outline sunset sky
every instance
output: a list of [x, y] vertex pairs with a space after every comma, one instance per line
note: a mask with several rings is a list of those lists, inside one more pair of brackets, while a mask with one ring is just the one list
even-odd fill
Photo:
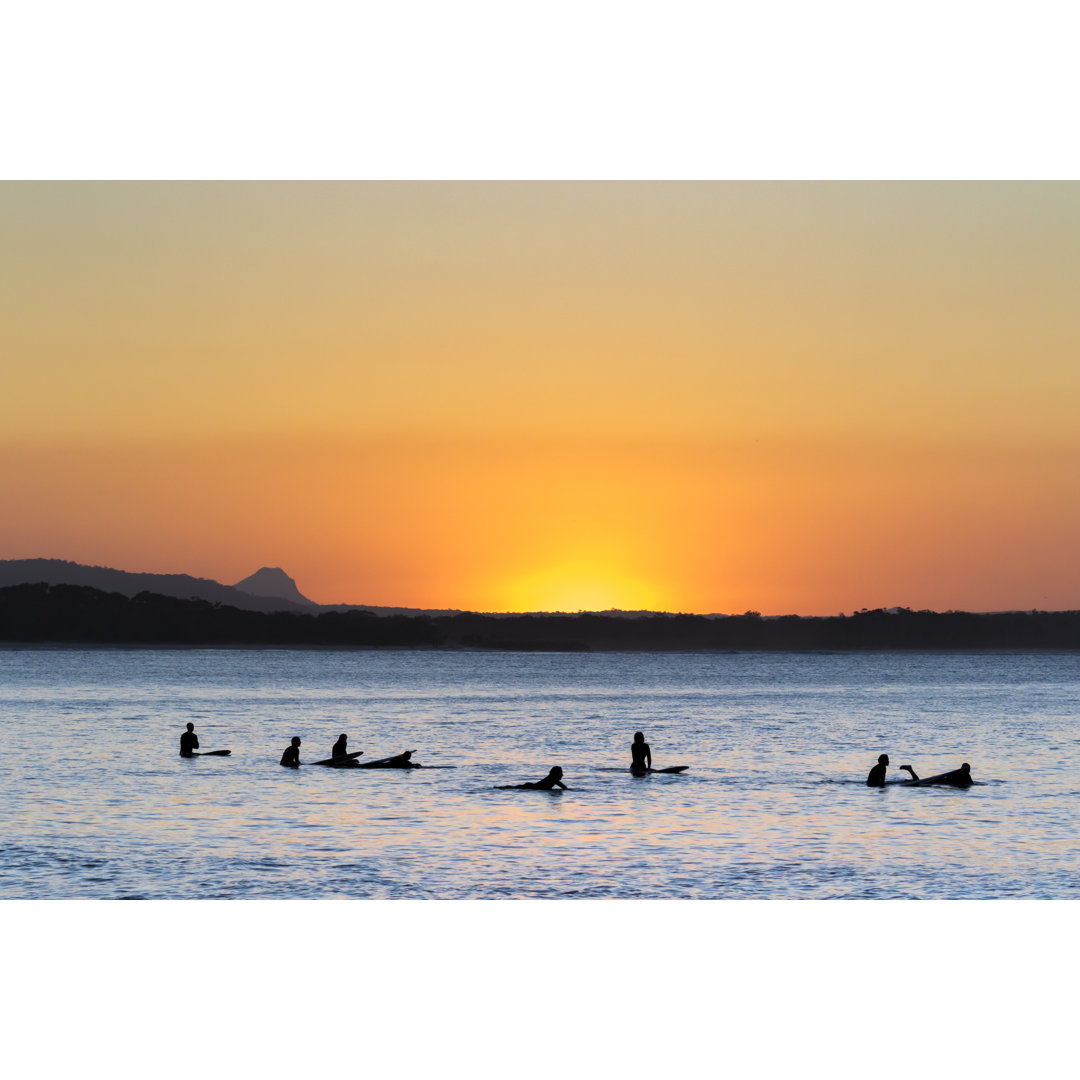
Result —
[[486, 610], [636, 609], [821, 614], [881, 606], [972, 610], [1080, 608], [1080, 183], [14, 183], [0, 183], [0, 558], [54, 557], [134, 571], [185, 572], [231, 584], [265, 565], [283, 567], [314, 601]]

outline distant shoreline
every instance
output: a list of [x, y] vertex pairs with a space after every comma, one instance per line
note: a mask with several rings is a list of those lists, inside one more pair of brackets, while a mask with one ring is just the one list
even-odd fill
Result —
[[10, 647], [215, 648], [471, 650], [513, 652], [925, 652], [1080, 651], [1080, 612], [941, 613], [900, 609], [862, 611], [849, 616], [783, 616], [767, 619], [753, 612], [728, 617], [652, 614], [634, 618], [600, 613], [521, 615], [377, 615], [364, 611], [308, 613], [251, 611], [201, 599], [185, 599], [146, 592], [131, 597], [86, 586], [35, 583], [0, 588], [0, 644]]
[[609, 654], [706, 655], [777, 654], [781, 653], [810, 656], [887, 654], [912, 655], [1080, 655], [1080, 647], [996, 647], [974, 648], [950, 647], [865, 647], [806, 649], [790, 648], [702, 648], [695, 649], [625, 648], [551, 649], [515, 647], [481, 647], [459, 645], [433, 646], [310, 645], [300, 644], [261, 644], [137, 643], [40, 641], [28, 642], [0, 641], [0, 651], [11, 652], [87, 651], [232, 652], [262, 651], [283, 652], [356, 652], [446, 654], [450, 653], [491, 654], [598, 655]]

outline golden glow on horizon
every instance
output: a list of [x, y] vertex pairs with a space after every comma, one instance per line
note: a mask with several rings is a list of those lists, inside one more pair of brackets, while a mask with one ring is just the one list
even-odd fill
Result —
[[508, 611], [556, 611], [560, 612], [599, 611], [614, 609], [631, 610], [656, 610], [665, 607], [663, 595], [658, 589], [636, 580], [621, 572], [607, 559], [596, 557], [592, 559], [571, 560], [542, 567], [518, 579], [509, 581], [505, 589], [505, 601], [498, 608]]
[[318, 602], [484, 610], [651, 608], [682, 611], [828, 614], [880, 606], [986, 609], [1078, 606], [1074, 551], [1080, 528], [1080, 452], [1056, 446], [1035, 450], [932, 447], [845, 445], [809, 450], [798, 442], [747, 455], [736, 445], [621, 446], [430, 443], [403, 448], [391, 441], [308, 443], [246, 440], [192, 445], [181, 441], [88, 446], [72, 442], [37, 448], [0, 443], [0, 505], [26, 508], [3, 525], [13, 556], [43, 555], [133, 570], [184, 572], [234, 583], [264, 564], [285, 567], [305, 594]]
[[878, 606], [987, 609], [1080, 607], [1080, 435], [1079, 184], [0, 184], [0, 352], [6, 362], [0, 408], [0, 558], [44, 557], [237, 581], [262, 565], [282, 565], [316, 601], [484, 610], [625, 609], [826, 614]]

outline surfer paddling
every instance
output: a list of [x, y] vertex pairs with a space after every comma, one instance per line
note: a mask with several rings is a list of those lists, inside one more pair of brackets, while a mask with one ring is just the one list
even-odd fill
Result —
[[652, 769], [651, 747], [645, 740], [642, 732], [638, 731], [634, 734], [631, 749], [632, 760], [630, 770], [634, 774], [643, 775]]
[[422, 764], [410, 761], [414, 751], [410, 750], [391, 757], [361, 763], [359, 767], [372, 768], [405, 769], [423, 768]]
[[[885, 780], [886, 770], [890, 762], [887, 754], [881, 754], [878, 758], [877, 764], [873, 766], [868, 775], [866, 781], [866, 786], [875, 787], [885, 787]], [[901, 766], [901, 768], [906, 768], [906, 766]]]
[[199, 748], [199, 741], [197, 736], [194, 731], [194, 724], [190, 722], [186, 726], [186, 730], [180, 735], [180, 750], [179, 752], [181, 757], [194, 757], [193, 752]]
[[900, 769], [909, 773], [911, 780], [903, 782], [910, 786], [920, 786], [943, 785], [958, 787], [970, 787], [974, 782], [970, 776], [971, 768], [968, 762], [964, 762], [958, 769], [926, 778], [920, 778], [910, 765], [901, 765]]
[[301, 744], [301, 737], [293, 737], [290, 744], [283, 753], [279, 764], [286, 767], [297, 768], [300, 766], [299, 753], [299, 748]]
[[561, 767], [556, 766], [551, 768], [548, 775], [540, 781], [523, 783], [518, 785], [500, 785], [495, 789], [502, 790], [515, 790], [519, 789], [540, 790], [552, 790], [557, 787], [565, 790], [569, 790], [562, 781], [563, 771]]

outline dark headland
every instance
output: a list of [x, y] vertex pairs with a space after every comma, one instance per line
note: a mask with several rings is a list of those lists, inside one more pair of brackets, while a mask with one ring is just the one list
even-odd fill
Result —
[[[904, 608], [865, 610], [846, 616], [697, 615], [641, 612], [507, 615], [315, 604], [303, 596], [285, 572], [268, 567], [232, 587], [183, 575], [133, 574], [54, 560], [0, 561], [0, 642], [7, 644], [148, 646], [492, 649], [550, 651], [691, 651], [1017, 650], [1080, 650], [1080, 611], [1032, 611], [985, 613], [916, 611]], [[276, 588], [287, 595], [268, 595]]]

